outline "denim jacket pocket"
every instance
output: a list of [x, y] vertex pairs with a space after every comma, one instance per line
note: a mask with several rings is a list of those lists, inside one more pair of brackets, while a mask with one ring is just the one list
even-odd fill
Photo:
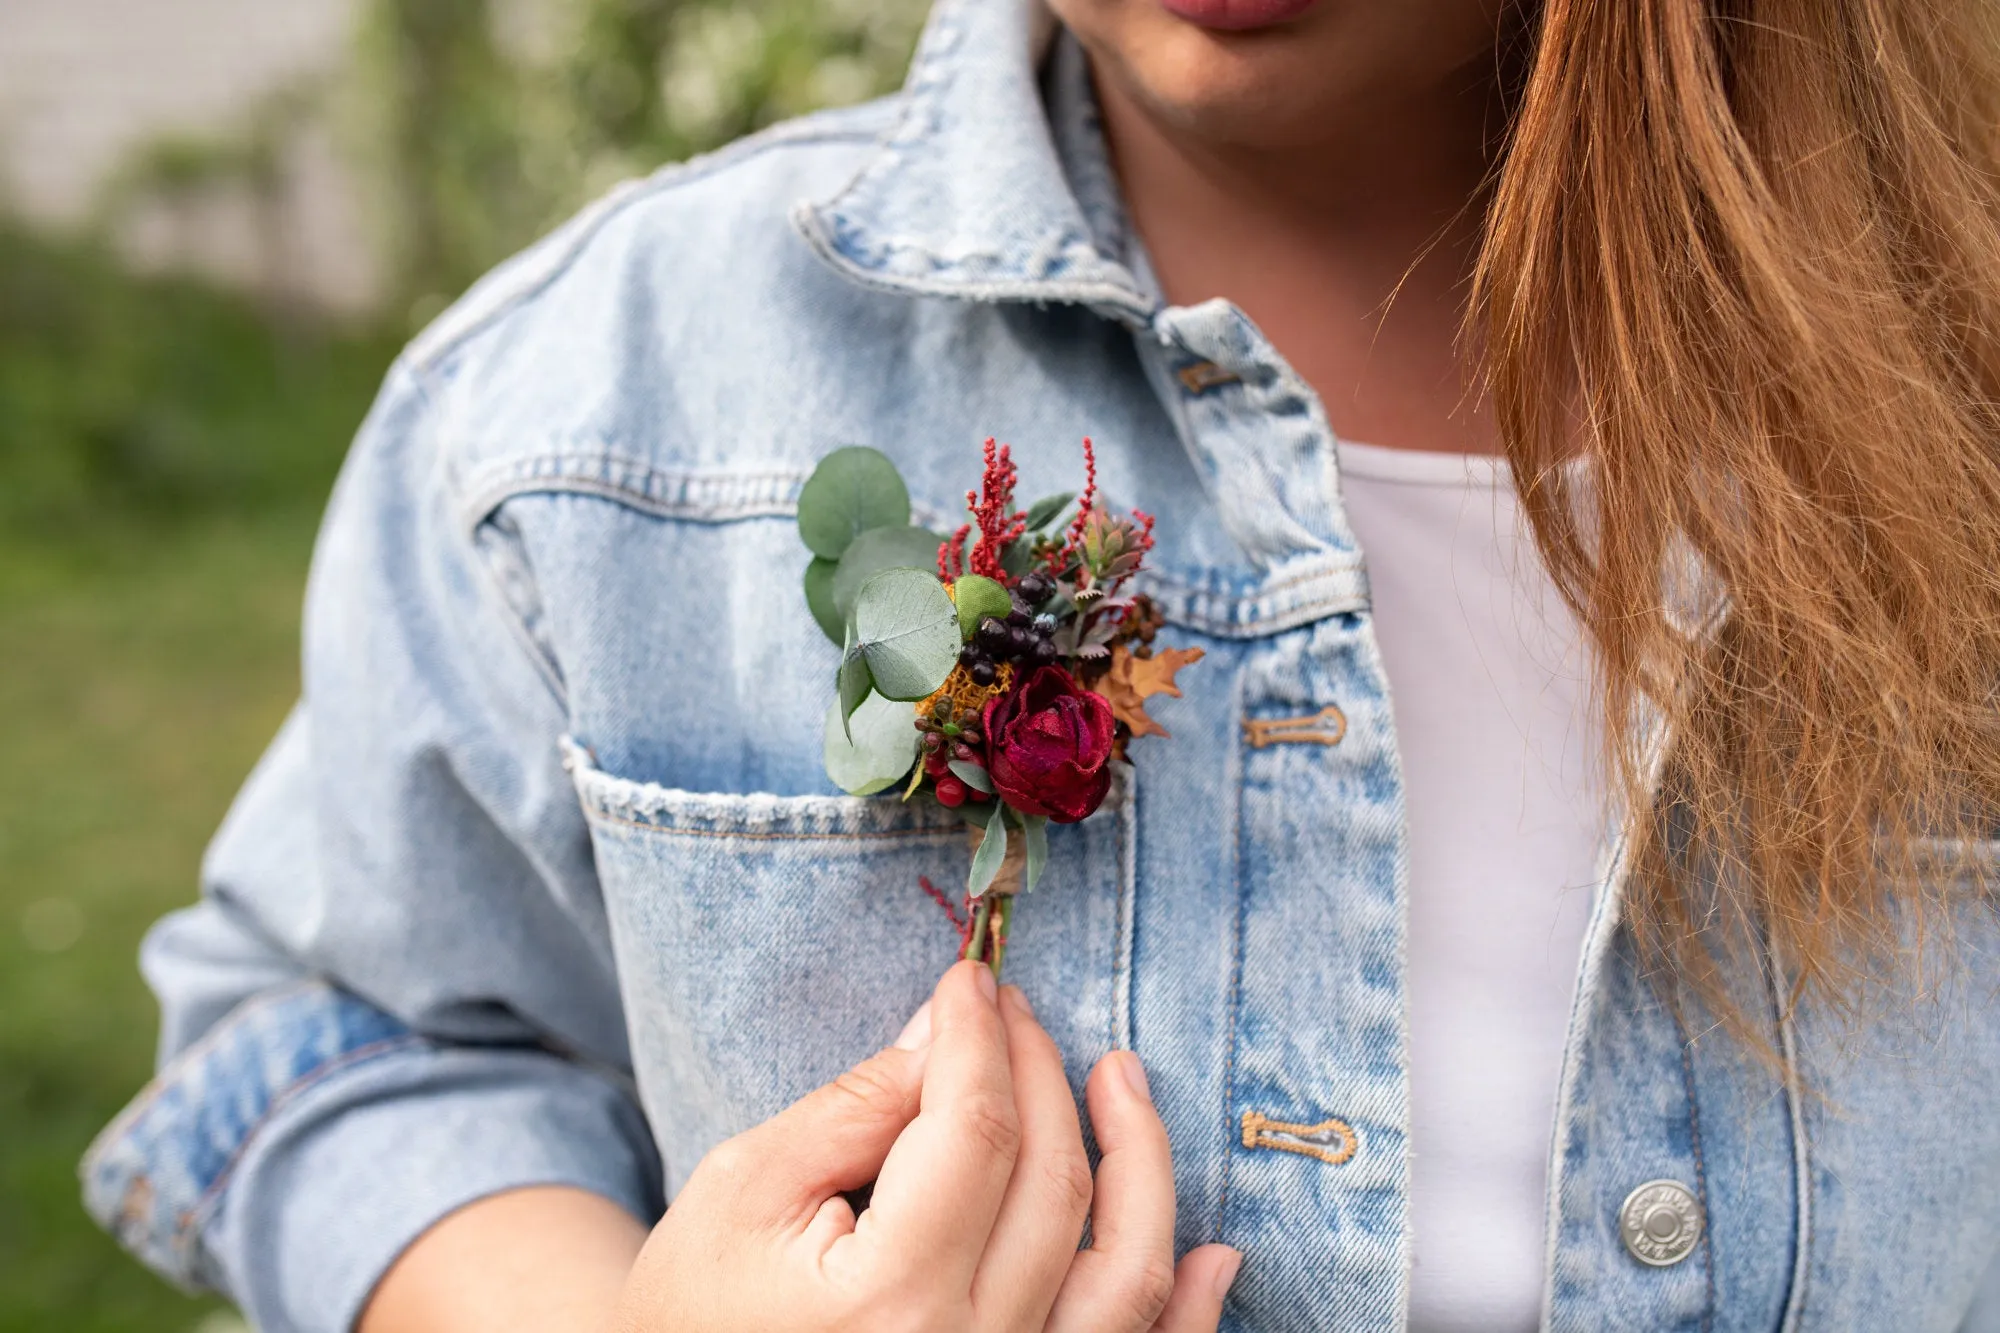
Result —
[[[903, 804], [893, 794], [869, 798], [692, 792], [623, 780], [599, 771], [588, 752], [571, 743], [567, 760], [586, 814], [609, 917], [638, 1083], [667, 1165], [670, 1193], [714, 1143], [768, 1117], [892, 1040], [956, 956], [960, 932], [925, 882], [958, 908], [969, 861], [967, 830], [957, 815], [928, 802]], [[1130, 865], [1130, 782], [1121, 777], [1102, 810], [1079, 824], [1050, 829], [1050, 858], [1041, 888], [1017, 911], [1005, 978], [1022, 986], [1060, 1048], [1077, 1089], [1099, 1055], [1127, 1041]]]

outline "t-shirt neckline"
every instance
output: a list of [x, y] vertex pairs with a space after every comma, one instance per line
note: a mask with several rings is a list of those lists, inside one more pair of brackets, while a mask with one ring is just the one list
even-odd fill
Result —
[[1400, 449], [1340, 439], [1336, 443], [1342, 476], [1399, 484], [1459, 488], [1497, 488], [1508, 483], [1511, 474], [1505, 458], [1489, 455]]

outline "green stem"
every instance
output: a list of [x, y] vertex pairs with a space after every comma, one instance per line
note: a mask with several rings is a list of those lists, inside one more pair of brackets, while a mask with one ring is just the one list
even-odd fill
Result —
[[967, 960], [980, 961], [984, 959], [990, 917], [994, 895], [989, 892], [981, 895], [975, 910], [972, 927], [963, 956]]

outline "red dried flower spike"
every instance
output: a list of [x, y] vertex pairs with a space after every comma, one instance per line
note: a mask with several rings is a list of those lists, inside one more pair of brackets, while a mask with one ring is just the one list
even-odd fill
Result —
[[1051, 563], [1052, 568], [1058, 571], [1068, 568], [1075, 560], [1091, 515], [1095, 508], [1097, 489], [1097, 474], [1093, 441], [1088, 437], [1084, 437], [1082, 443], [1086, 472], [1086, 486], [1078, 502], [1078, 509], [1067, 531], [1063, 545]]
[[971, 572], [1005, 583], [1010, 582], [1000, 560], [1009, 545], [1026, 532], [1026, 514], [1012, 509], [1018, 472], [1009, 448], [990, 437], [984, 443], [984, 468], [979, 492], [967, 491], [967, 501], [980, 535], [979, 543], [971, 552]]

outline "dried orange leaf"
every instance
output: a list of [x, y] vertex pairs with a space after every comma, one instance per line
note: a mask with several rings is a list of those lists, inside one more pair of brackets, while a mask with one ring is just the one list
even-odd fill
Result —
[[1178, 670], [1200, 660], [1205, 654], [1200, 648], [1162, 650], [1149, 657], [1137, 657], [1122, 644], [1113, 649], [1111, 666], [1095, 687], [1111, 705], [1115, 718], [1127, 725], [1134, 737], [1149, 735], [1170, 736], [1169, 732], [1146, 714], [1144, 700], [1162, 692], [1177, 698], [1182, 694], [1174, 680]]

